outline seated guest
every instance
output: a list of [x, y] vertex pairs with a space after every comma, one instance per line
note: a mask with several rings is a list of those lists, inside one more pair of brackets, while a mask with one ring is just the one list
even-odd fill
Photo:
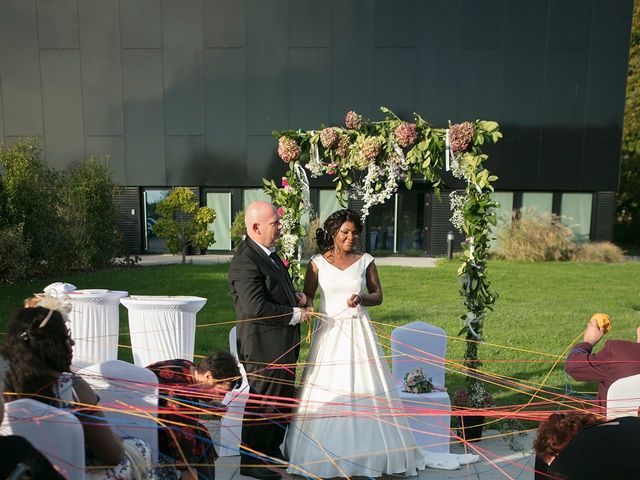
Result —
[[[0, 436], [0, 469], [0, 478], [14, 478], [10, 476], [15, 474], [17, 478], [44, 479], [60, 480], [64, 479], [53, 467], [44, 455], [39, 452], [31, 443], [21, 436], [11, 435], [7, 436]], [[5, 376], [8, 366], [7, 362], [0, 357], [0, 392], [4, 392], [4, 386]], [[0, 393], [0, 423], [2, 422], [4, 414], [4, 405], [2, 393]], [[23, 476], [17, 476], [18, 471], [23, 471]]]
[[533, 446], [537, 456], [541, 458], [549, 465], [548, 478], [572, 480], [595, 480], [610, 479], [623, 480], [640, 478], [640, 441], [640, 419], [636, 417], [625, 417], [604, 421], [593, 414], [573, 412], [553, 414], [544, 422], [540, 424]]
[[9, 323], [4, 346], [4, 355], [9, 362], [10, 367], [6, 389], [14, 394], [6, 399], [30, 398], [72, 411], [82, 424], [86, 448], [87, 478], [130, 479], [148, 478], [152, 459], [150, 449], [142, 440], [130, 438], [122, 439], [113, 431], [97, 406], [99, 398], [88, 384], [80, 377], [70, 372], [73, 342], [67, 324], [67, 312], [70, 307], [59, 298], [47, 296], [38, 296], [25, 301], [26, 308], [17, 309]]
[[[157, 362], [146, 367], [157, 375], [160, 386], [160, 394], [158, 419], [161, 426], [159, 433], [159, 449], [162, 457], [161, 463], [174, 465], [177, 470], [174, 477], [182, 480], [199, 478], [213, 480], [215, 475], [214, 463], [217, 455], [208, 430], [196, 417], [203, 414], [221, 414], [225, 409], [216, 403], [212, 408], [212, 402], [223, 398], [226, 393], [234, 388], [240, 377], [240, 371], [235, 357], [228, 352], [221, 351], [212, 354], [202, 360], [196, 365], [188, 360], [176, 359]], [[162, 468], [166, 479], [167, 473], [168, 468]]]
[[605, 408], [608, 389], [612, 383], [619, 379], [640, 373], [640, 327], [638, 328], [636, 342], [615, 339], [606, 341], [603, 348], [597, 353], [592, 352], [593, 348], [603, 337], [605, 330], [599, 326], [596, 318], [592, 318], [588, 324], [584, 334], [584, 341], [575, 345], [568, 356], [565, 365], [565, 372], [576, 380], [598, 382], [598, 404]]

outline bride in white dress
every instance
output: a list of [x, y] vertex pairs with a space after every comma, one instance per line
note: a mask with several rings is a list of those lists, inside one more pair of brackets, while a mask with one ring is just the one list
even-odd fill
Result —
[[310, 303], [319, 287], [321, 296], [320, 307], [321, 318], [316, 321], [307, 365], [304, 372], [299, 408], [288, 429], [286, 444], [289, 457], [289, 473], [326, 478], [359, 476], [378, 477], [387, 474], [417, 475], [417, 470], [425, 468], [425, 461], [401, 412], [400, 400], [393, 396], [390, 370], [368, 316], [367, 307], [382, 303], [382, 291], [373, 256], [353, 251], [361, 226], [358, 214], [351, 210], [340, 210], [332, 214], [317, 235], [321, 253], [310, 260], [305, 281], [305, 293]]

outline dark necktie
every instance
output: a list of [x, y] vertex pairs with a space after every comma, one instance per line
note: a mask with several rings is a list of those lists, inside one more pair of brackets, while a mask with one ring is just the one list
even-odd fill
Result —
[[282, 262], [278, 256], [275, 252], [275, 251], [269, 254], [270, 258], [274, 261], [277, 268], [282, 271], [284, 266]]

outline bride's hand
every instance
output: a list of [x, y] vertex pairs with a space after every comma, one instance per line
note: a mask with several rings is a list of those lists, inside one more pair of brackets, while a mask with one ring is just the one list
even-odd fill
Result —
[[349, 308], [354, 308], [362, 303], [362, 297], [358, 294], [354, 294], [347, 300], [347, 304]]

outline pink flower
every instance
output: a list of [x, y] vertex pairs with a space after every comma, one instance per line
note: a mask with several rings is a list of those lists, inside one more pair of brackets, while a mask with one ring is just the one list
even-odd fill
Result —
[[349, 137], [345, 135], [341, 135], [337, 146], [336, 151], [337, 155], [343, 158], [344, 158], [348, 157], [349, 153], [350, 145]]
[[467, 151], [472, 142], [474, 131], [473, 125], [469, 122], [462, 122], [464, 123], [452, 125], [449, 130], [450, 146], [453, 153], [457, 153]]
[[354, 111], [348, 111], [345, 117], [345, 124], [347, 128], [357, 130], [361, 128], [363, 124], [363, 120], [361, 115], [360, 115]]
[[277, 212], [279, 217], [282, 217], [285, 211], [284, 207], [278, 207]]
[[377, 157], [381, 150], [381, 143], [378, 137], [369, 137], [364, 140], [362, 147], [362, 153], [366, 159], [372, 160]]
[[297, 159], [301, 153], [301, 149], [299, 145], [293, 139], [283, 136], [279, 138], [278, 153], [281, 159], [286, 163], [288, 163]]
[[324, 128], [320, 133], [320, 140], [322, 144], [325, 148], [330, 149], [336, 146], [338, 142], [339, 138], [338, 134], [333, 128], [329, 127], [330, 128]]
[[282, 259], [282, 262], [286, 268], [287, 267], [289, 266], [289, 261], [285, 259]]
[[282, 187], [287, 187], [289, 185], [288, 182], [287, 178], [286, 177], [282, 177]]
[[416, 125], [412, 123], [408, 123], [404, 122], [399, 125], [395, 130], [395, 134], [398, 144], [402, 147], [408, 147], [412, 145], [416, 142], [417, 138]]

